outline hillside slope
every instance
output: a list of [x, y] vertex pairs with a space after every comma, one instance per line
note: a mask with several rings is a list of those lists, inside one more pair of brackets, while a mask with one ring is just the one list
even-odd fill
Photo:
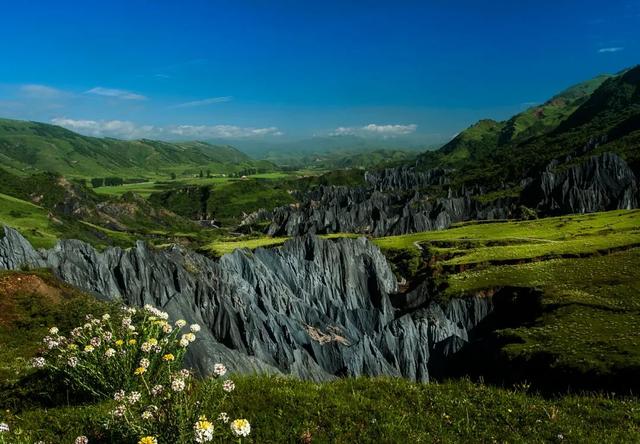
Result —
[[270, 163], [262, 161], [254, 161], [245, 154], [230, 146], [213, 145], [205, 142], [179, 142], [173, 143], [143, 139], [131, 141], [83, 136], [58, 126], [34, 122], [0, 119], [0, 162], [8, 169], [18, 172], [29, 173], [47, 171], [75, 177], [102, 177], [110, 175], [120, 177], [137, 177], [153, 175], [186, 174], [198, 174], [203, 169], [218, 173], [241, 170], [248, 167], [261, 168], [272, 168]]

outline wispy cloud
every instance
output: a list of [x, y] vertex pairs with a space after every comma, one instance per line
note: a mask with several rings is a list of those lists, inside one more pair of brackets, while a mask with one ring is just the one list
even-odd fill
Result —
[[95, 87], [85, 92], [88, 94], [92, 94], [102, 96], [110, 97], [127, 100], [145, 100], [148, 98], [139, 94], [124, 90], [108, 88], [100, 87]]
[[156, 78], [163, 79], [167, 79], [171, 78], [171, 76], [166, 74], [160, 73], [159, 73], [152, 75]]
[[179, 125], [166, 128], [166, 130], [169, 134], [183, 138], [243, 138], [252, 137], [279, 136], [284, 134], [276, 127], [257, 128], [251, 127], [241, 127], [233, 125]]
[[368, 124], [361, 127], [338, 127], [329, 134], [334, 136], [343, 135], [377, 136], [388, 137], [393, 137], [410, 134], [415, 132], [418, 126], [414, 124], [398, 125], [400, 124], [388, 124], [380, 125], [371, 123], [373, 124]]
[[224, 96], [220, 97], [216, 97], [193, 101], [177, 104], [169, 107], [173, 109], [193, 107], [201, 106], [219, 103], [228, 102], [234, 99], [232, 96]]
[[603, 48], [598, 49], [598, 53], [612, 53], [619, 52], [624, 50], [624, 47], [607, 47]]
[[58, 98], [66, 94], [66, 92], [62, 90], [48, 86], [39, 84], [27, 84], [20, 87], [20, 91], [25, 95], [30, 98], [49, 99]]
[[204, 139], [227, 138], [259, 138], [269, 136], [279, 136], [283, 134], [277, 127], [267, 127], [261, 128], [230, 125], [174, 125], [166, 126], [138, 125], [131, 121], [111, 120], [80, 120], [65, 118], [53, 118], [52, 123], [83, 134], [98, 137], [112, 137], [126, 139], [153, 138], [168, 139]]

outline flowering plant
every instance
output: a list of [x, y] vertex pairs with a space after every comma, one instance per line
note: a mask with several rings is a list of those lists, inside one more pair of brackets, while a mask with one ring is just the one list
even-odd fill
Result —
[[[88, 315], [85, 324], [72, 330], [68, 336], [63, 336], [55, 326], [44, 339], [44, 352], [32, 360], [32, 366], [47, 369], [61, 376], [74, 387], [99, 398], [110, 398], [115, 402], [105, 426], [113, 432], [129, 439], [134, 438], [141, 444], [209, 442], [249, 436], [250, 424], [246, 419], [238, 419], [230, 423], [227, 413], [220, 413], [212, 420], [200, 411], [202, 404], [194, 376], [190, 370], [182, 368], [183, 357], [189, 345], [195, 341], [200, 328], [196, 323], [187, 327], [186, 321], [180, 319], [171, 325], [168, 314], [148, 304], [141, 310], [126, 306], [112, 314], [106, 313], [99, 318]], [[236, 388], [234, 382], [223, 378], [227, 371], [223, 364], [215, 364], [212, 373], [215, 378], [220, 380], [219, 395], [214, 395], [217, 406]], [[208, 411], [212, 411], [213, 403], [207, 402]]]

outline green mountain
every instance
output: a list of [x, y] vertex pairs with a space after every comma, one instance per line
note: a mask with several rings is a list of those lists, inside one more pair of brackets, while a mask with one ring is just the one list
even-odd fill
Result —
[[614, 152], [624, 158], [634, 171], [640, 172], [640, 65], [611, 76], [600, 76], [570, 88], [555, 96], [540, 106], [531, 108], [502, 123], [484, 119], [462, 132], [438, 151], [422, 153], [418, 158], [417, 163], [420, 169], [443, 167], [453, 169], [452, 175], [457, 184], [479, 184], [497, 188], [504, 184], [516, 186], [522, 178], [530, 176], [544, 167], [553, 159], [559, 159], [561, 164], [575, 163], [586, 157], [609, 151]]
[[198, 174], [201, 168], [216, 173], [225, 173], [250, 168], [273, 169], [274, 165], [263, 161], [255, 161], [245, 154], [230, 146], [213, 145], [205, 142], [179, 142], [173, 143], [149, 140], [126, 141], [108, 138], [98, 138], [83, 136], [58, 126], [34, 122], [0, 119], [0, 161], [5, 168], [22, 174], [46, 171], [77, 177], [96, 177], [109, 176], [126, 177], [157, 176]]

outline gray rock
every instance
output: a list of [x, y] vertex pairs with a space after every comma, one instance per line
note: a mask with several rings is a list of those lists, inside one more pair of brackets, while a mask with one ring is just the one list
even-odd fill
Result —
[[188, 354], [189, 364], [203, 373], [209, 372], [214, 362], [225, 362], [234, 372], [287, 374], [318, 381], [326, 380], [345, 375], [394, 375], [427, 382], [432, 351], [444, 341], [453, 344], [446, 347], [453, 354], [468, 338], [469, 332], [492, 308], [490, 299], [453, 300], [443, 307], [433, 302], [425, 289], [413, 291], [421, 293], [405, 298], [411, 303], [394, 308], [392, 301], [397, 291], [397, 282], [386, 260], [377, 247], [365, 239], [324, 240], [313, 236], [297, 237], [277, 249], [237, 250], [216, 262], [196, 253], [176, 247], [157, 250], [141, 242], [131, 249], [110, 248], [99, 252], [81, 241], [63, 240], [50, 250], [35, 251], [24, 238], [13, 229], [5, 228], [5, 237], [0, 240], [0, 269], [17, 269], [24, 266], [50, 268], [62, 280], [106, 300], [120, 300], [132, 305], [152, 304], [167, 311], [173, 319], [179, 318], [198, 323], [203, 327], [198, 340]]

